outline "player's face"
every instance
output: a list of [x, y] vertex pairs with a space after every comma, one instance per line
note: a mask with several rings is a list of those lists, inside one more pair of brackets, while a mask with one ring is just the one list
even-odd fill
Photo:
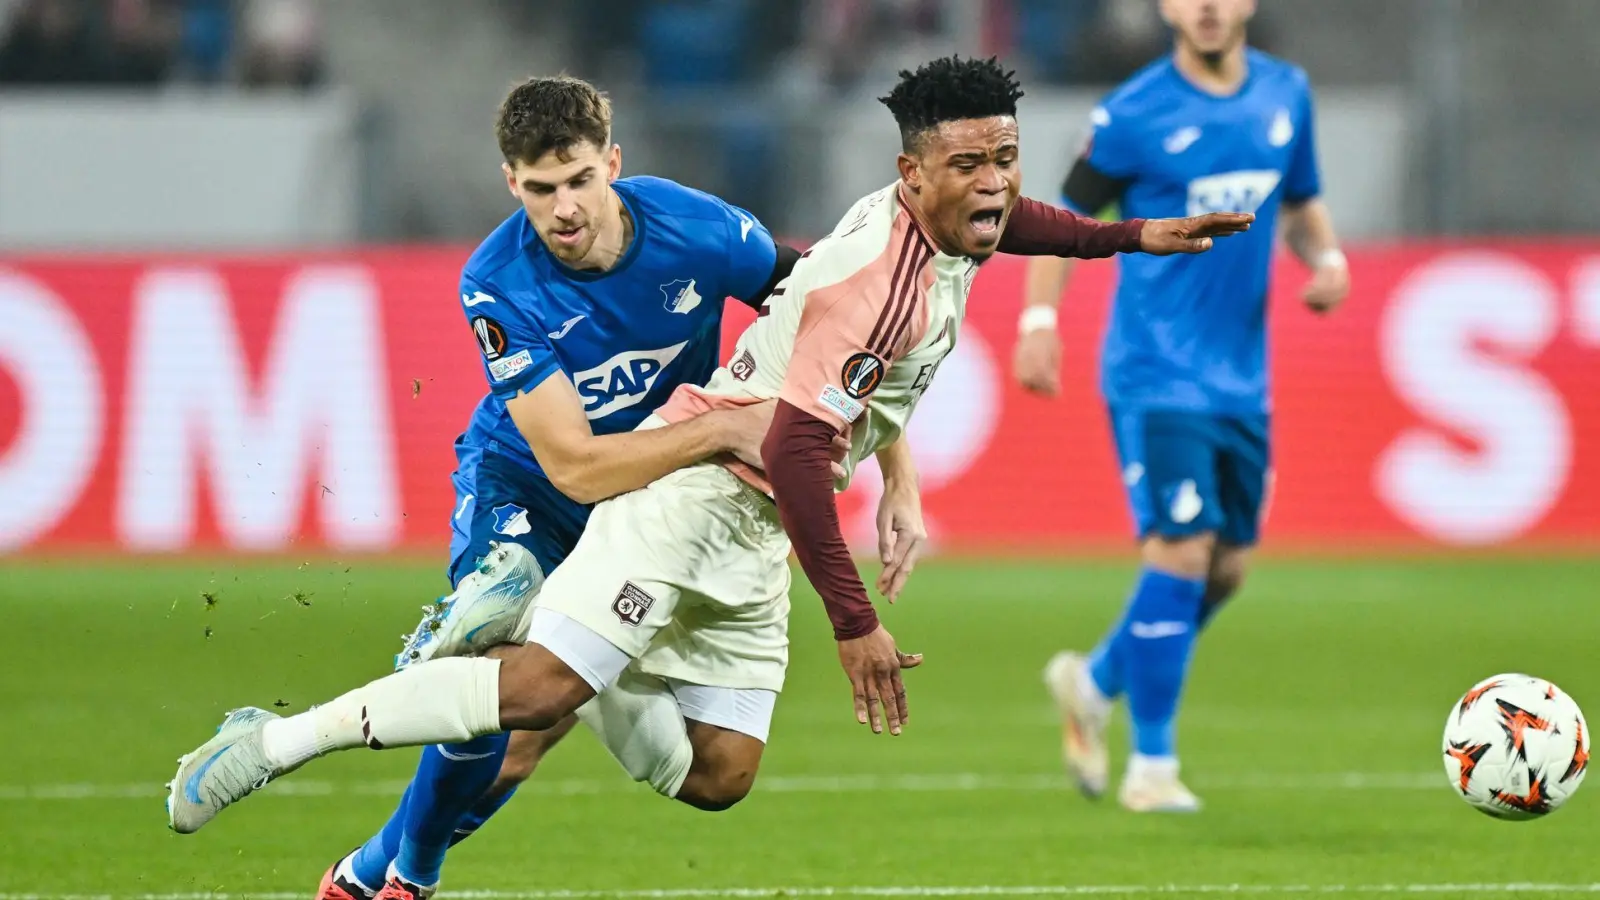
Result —
[[620, 175], [620, 148], [614, 145], [602, 149], [586, 141], [570, 147], [565, 155], [551, 151], [532, 163], [502, 164], [510, 191], [520, 201], [541, 239], [552, 254], [568, 265], [579, 266], [590, 253], [601, 231], [609, 227], [608, 217], [617, 215], [617, 207], [611, 196], [610, 183]]
[[942, 123], [927, 136], [919, 154], [900, 156], [901, 176], [918, 199], [932, 237], [945, 252], [982, 260], [996, 252], [1010, 210], [1020, 192], [1019, 133], [1016, 120], [1010, 115]]
[[1161, 9], [1163, 17], [1176, 31], [1179, 41], [1200, 55], [1216, 57], [1235, 49], [1244, 42], [1246, 25], [1255, 12], [1256, 0], [1162, 0]]

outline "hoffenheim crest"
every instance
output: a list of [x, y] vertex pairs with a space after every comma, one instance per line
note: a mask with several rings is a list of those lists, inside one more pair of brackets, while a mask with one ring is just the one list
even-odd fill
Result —
[[531, 526], [528, 520], [528, 511], [524, 508], [515, 504], [508, 503], [494, 507], [492, 511], [495, 517], [494, 531], [507, 536], [517, 536], [531, 533]]
[[665, 307], [667, 311], [680, 314], [687, 314], [699, 306], [703, 298], [697, 293], [694, 279], [676, 280], [660, 287], [665, 299]]

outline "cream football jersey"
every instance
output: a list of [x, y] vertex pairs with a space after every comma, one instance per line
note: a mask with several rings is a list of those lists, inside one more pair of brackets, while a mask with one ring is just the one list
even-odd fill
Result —
[[[820, 419], [852, 428], [852, 448], [845, 462], [846, 476], [835, 487], [843, 491], [861, 460], [898, 439], [941, 363], [954, 348], [977, 265], [973, 259], [940, 253], [917, 220], [897, 183], [858, 200], [831, 233], [806, 252], [737, 342], [729, 364], [717, 370], [705, 387], [681, 386], [656, 414], [666, 422], [676, 422], [715, 409], [780, 398]], [[770, 493], [770, 487], [760, 473], [735, 462], [728, 466], [747, 481]]]

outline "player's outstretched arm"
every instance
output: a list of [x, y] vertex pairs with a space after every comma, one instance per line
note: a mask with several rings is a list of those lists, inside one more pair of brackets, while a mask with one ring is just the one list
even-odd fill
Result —
[[578, 394], [563, 372], [556, 371], [533, 387], [506, 401], [508, 411], [553, 485], [564, 494], [581, 503], [592, 503], [643, 487], [676, 470], [724, 452], [733, 453], [747, 462], [759, 462], [761, 444], [771, 420], [774, 404], [770, 401], [734, 410], [719, 410], [661, 428], [604, 435], [593, 434]]
[[1204, 252], [1212, 247], [1212, 239], [1247, 231], [1255, 216], [1245, 213], [1212, 213], [1193, 217], [1169, 219], [1130, 219], [1118, 222], [1103, 222], [1021, 196], [1013, 206], [998, 248], [999, 252], [1018, 255], [1078, 258], [1103, 258], [1119, 253], [1143, 252], [1158, 255]]

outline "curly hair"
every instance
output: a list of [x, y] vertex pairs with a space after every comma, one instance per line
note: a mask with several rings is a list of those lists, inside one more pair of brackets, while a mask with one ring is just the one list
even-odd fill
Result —
[[887, 96], [879, 98], [889, 109], [900, 129], [903, 149], [909, 153], [917, 152], [928, 132], [943, 122], [1001, 116], [1016, 116], [1018, 99], [1024, 95], [1013, 71], [1004, 69], [994, 57], [983, 60], [950, 56], [927, 62], [914, 72], [901, 70], [900, 80]]
[[501, 104], [495, 128], [499, 148], [508, 164], [533, 164], [547, 153], [554, 151], [563, 162], [569, 160], [571, 148], [586, 141], [603, 150], [609, 145], [612, 118], [610, 105], [605, 95], [583, 80], [563, 75], [531, 78], [513, 88]]

